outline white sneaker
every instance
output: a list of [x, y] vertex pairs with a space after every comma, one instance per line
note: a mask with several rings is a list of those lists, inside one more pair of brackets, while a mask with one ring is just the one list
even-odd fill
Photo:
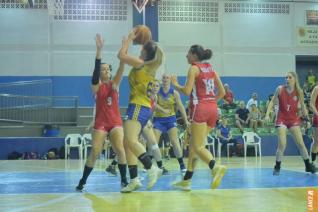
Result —
[[130, 180], [130, 183], [126, 186], [121, 189], [121, 192], [124, 193], [129, 193], [138, 189], [143, 186], [142, 185], [142, 184], [139, 178], [137, 177], [135, 178]]
[[190, 179], [188, 180], [182, 180], [178, 182], [176, 182], [172, 184], [175, 188], [185, 191], [190, 191], [191, 189], [191, 181]]
[[213, 180], [211, 184], [211, 189], [215, 189], [216, 188], [220, 185], [221, 181], [227, 170], [227, 168], [223, 165], [215, 165], [211, 172], [212, 172]]
[[163, 170], [153, 165], [152, 165], [151, 169], [147, 170], [148, 178], [148, 182], [147, 189], [151, 189], [157, 181], [158, 179], [162, 174]]

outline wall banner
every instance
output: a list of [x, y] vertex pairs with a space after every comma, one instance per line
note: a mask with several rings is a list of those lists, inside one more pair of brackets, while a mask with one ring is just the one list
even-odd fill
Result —
[[297, 41], [297, 45], [300, 46], [318, 46], [318, 27], [309, 27], [305, 26], [303, 27], [297, 27], [296, 37]]

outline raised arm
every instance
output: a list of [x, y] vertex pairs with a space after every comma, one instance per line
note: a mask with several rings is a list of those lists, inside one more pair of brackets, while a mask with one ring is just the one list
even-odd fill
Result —
[[92, 86], [92, 90], [95, 94], [98, 90], [100, 85], [99, 83], [100, 81], [100, 77], [101, 61], [101, 52], [104, 45], [104, 40], [100, 34], [96, 34], [95, 40], [96, 46], [96, 55], [94, 71], [92, 77], [92, 82], [91, 80]]
[[225, 90], [222, 82], [217, 73], [215, 72], [216, 79], [216, 83], [218, 88], [218, 94], [216, 98], [217, 98], [217, 101], [223, 98], [225, 94]]
[[316, 104], [316, 102], [318, 94], [318, 86], [316, 86], [313, 90], [311, 94], [310, 102], [310, 106], [313, 112], [317, 117], [318, 115], [318, 111], [315, 104]]
[[122, 46], [117, 55], [121, 62], [125, 63], [126, 64], [135, 68], [137, 68], [143, 65], [144, 63], [145, 62], [141, 59], [137, 57], [129, 55], [128, 53], [128, 49], [131, 44], [135, 38], [136, 37], [135, 32], [135, 30], [134, 30], [130, 32], [127, 38], [124, 37], [123, 39]]
[[189, 126], [188, 120], [187, 119], [187, 115], [184, 107], [181, 100], [179, 93], [176, 91], [174, 91], [174, 95], [176, 102], [177, 107], [180, 112], [185, 124], [187, 125], [185, 126]]
[[188, 96], [191, 94], [195, 81], [196, 76], [199, 74], [199, 68], [196, 66], [191, 66], [188, 72], [187, 80], [185, 85], [183, 86], [178, 83], [177, 78], [176, 76], [171, 76], [171, 82], [178, 91]]
[[119, 88], [122, 78], [124, 70], [125, 64], [121, 61], [120, 61], [118, 69], [112, 81], [113, 83], [113, 88], [114, 86], [117, 90]]
[[281, 86], [279, 86], [276, 90], [274, 95], [270, 102], [269, 102], [265, 116], [265, 121], [269, 121], [270, 119], [269, 115], [270, 113], [273, 109], [275, 102], [278, 102], [278, 98], [280, 91]]
[[301, 108], [302, 117], [308, 119], [308, 113], [307, 106], [305, 104], [304, 99], [304, 95], [302, 90], [300, 94], [298, 94], [299, 96], [299, 101]]

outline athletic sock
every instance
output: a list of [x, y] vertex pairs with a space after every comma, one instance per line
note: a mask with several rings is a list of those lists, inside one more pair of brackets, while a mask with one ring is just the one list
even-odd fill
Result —
[[137, 176], [137, 165], [129, 165], [128, 167], [130, 176], [130, 180], [136, 178]]
[[184, 178], [184, 180], [188, 180], [192, 178], [194, 172], [188, 171], [186, 171]]
[[208, 165], [209, 165], [209, 168], [212, 169], [213, 169], [215, 164], [215, 160], [211, 160]]
[[150, 169], [152, 165], [152, 163], [150, 159], [149, 155], [145, 154], [147, 153], [143, 153], [139, 156], [138, 157], [138, 158], [141, 162], [146, 170]]
[[86, 165], [85, 165], [83, 173], [82, 179], [81, 179], [84, 184], [86, 183], [88, 177], [93, 169], [93, 167], [89, 167]]
[[121, 176], [121, 182], [127, 183], [126, 170], [126, 164], [118, 164], [118, 168]]

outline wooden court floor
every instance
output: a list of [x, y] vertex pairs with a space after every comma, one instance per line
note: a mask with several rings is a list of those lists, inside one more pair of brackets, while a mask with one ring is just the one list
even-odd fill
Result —
[[[275, 159], [274, 157], [264, 157], [260, 158], [250, 157], [246, 159], [240, 157], [222, 158], [221, 163], [227, 165], [228, 171], [218, 189], [214, 190], [209, 190], [210, 176], [209, 170], [201, 162], [193, 178], [192, 191], [188, 192], [178, 191], [171, 187], [171, 183], [182, 178], [175, 159], [165, 160], [164, 164], [171, 173], [162, 176], [152, 190], [148, 191], [144, 188], [136, 192], [125, 194], [120, 193], [119, 177], [107, 175], [104, 170], [109, 161], [98, 161], [88, 181], [83, 193], [75, 192], [75, 188], [81, 176], [84, 162], [79, 160], [56, 160], [46, 161], [42, 160], [14, 161], [0, 161], [0, 211], [77, 211], [140, 211], [144, 212], [197, 211], [264, 211], [268, 212], [277, 211], [289, 212], [298, 211], [307, 211], [307, 192], [309, 188], [314, 188], [318, 196], [318, 174], [304, 173], [304, 163], [299, 156], [287, 156], [283, 158], [281, 176], [272, 176], [272, 169]], [[139, 173], [145, 188], [147, 182], [146, 174], [141, 171]]]

